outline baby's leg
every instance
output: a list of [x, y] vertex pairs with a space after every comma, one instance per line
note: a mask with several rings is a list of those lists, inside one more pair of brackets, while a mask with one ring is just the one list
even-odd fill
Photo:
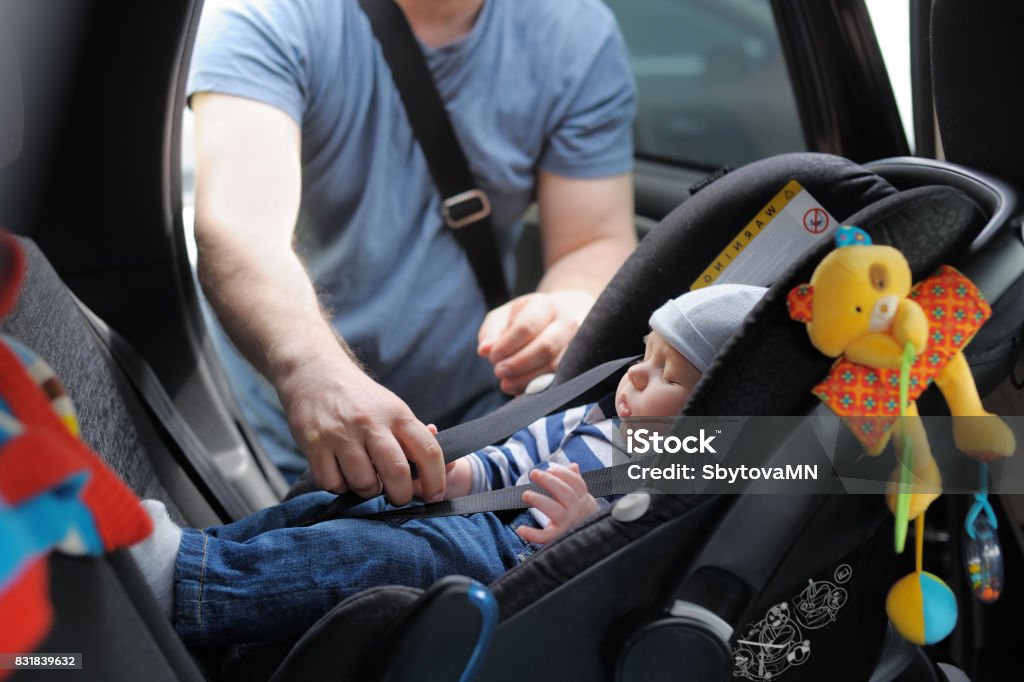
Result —
[[241, 520], [222, 526], [208, 528], [207, 532], [212, 535], [236, 541], [243, 541], [271, 530], [296, 526], [317, 516], [336, 496], [331, 493], [320, 491], [298, 496], [290, 500], [261, 510]]
[[[151, 536], [144, 541], [130, 548], [131, 553], [166, 615], [172, 616], [174, 603], [174, 582], [175, 566], [183, 531], [169, 517], [163, 503], [155, 500], [145, 500], [142, 505], [153, 521], [154, 530]], [[206, 533], [212, 536], [242, 542], [269, 530], [297, 525], [319, 513], [335, 496], [328, 493], [320, 492], [300, 496], [287, 502], [258, 512], [235, 523], [207, 529]]]
[[304, 528], [277, 528], [251, 537], [234, 537], [235, 524], [208, 532], [185, 529], [178, 555], [175, 578], [175, 624], [180, 635], [188, 642], [243, 642], [296, 639], [319, 618], [345, 598], [370, 587], [393, 584], [426, 588], [445, 575], [460, 574], [488, 584], [517, 563], [526, 543], [491, 514], [410, 520], [401, 523], [347, 518], [333, 520]]

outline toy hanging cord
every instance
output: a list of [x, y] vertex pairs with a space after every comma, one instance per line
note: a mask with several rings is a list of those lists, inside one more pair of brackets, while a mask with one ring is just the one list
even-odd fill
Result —
[[925, 513], [923, 510], [917, 517], [915, 521], [915, 572], [920, 575], [923, 571], [923, 549], [925, 522]]
[[[902, 439], [902, 462], [895, 515], [894, 540], [896, 553], [901, 553], [905, 546], [911, 497], [910, 490], [913, 455], [911, 447], [911, 438], [905, 422], [906, 410], [909, 400], [909, 383], [910, 369], [914, 362], [916, 354], [913, 345], [909, 342], [905, 345], [900, 369], [899, 392], [899, 408]], [[923, 526], [919, 524], [924, 517], [923, 512], [919, 517], [918, 538], [922, 537]], [[918, 561], [920, 565], [920, 555]]]

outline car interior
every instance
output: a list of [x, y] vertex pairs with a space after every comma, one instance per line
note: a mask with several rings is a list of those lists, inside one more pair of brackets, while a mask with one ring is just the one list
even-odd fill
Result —
[[[930, 570], [947, 580], [961, 608], [954, 635], [934, 645], [916, 646], [901, 638], [886, 620], [885, 594], [912, 559], [892, 552], [893, 519], [876, 495], [662, 495], [634, 492], [541, 550], [489, 586], [453, 575], [425, 591], [396, 585], [372, 588], [338, 604], [297, 641], [186, 648], [168, 622], [127, 551], [95, 557], [49, 556], [54, 625], [38, 651], [82, 651], [86, 680], [217, 680], [562, 680], [1003, 680], [1014, 670], [1024, 596], [1024, 504], [1020, 495], [993, 494], [1008, 585], [996, 604], [978, 604], [960, 566], [962, 525], [971, 496], [947, 494], [933, 505], [923, 547]], [[606, 363], [635, 355], [653, 309], [692, 284], [735, 235], [788, 181], [797, 180], [834, 217], [905, 253], [916, 281], [948, 262], [972, 279], [992, 306], [992, 318], [964, 351], [987, 408], [1002, 415], [1023, 415], [1020, 349], [1024, 325], [1024, 137], [1019, 130], [1021, 56], [1013, 33], [1024, 18], [1017, 3], [908, 0], [914, 145], [909, 144], [867, 7], [862, 0], [654, 0], [609, 2], [626, 37], [639, 90], [635, 192], [639, 246], [602, 293], [560, 364], [552, 388], [512, 402], [527, 411], [581, 404], [619, 378], [615, 373], [583, 384], [578, 380]], [[16, 235], [29, 265], [14, 310], [0, 322], [0, 331], [26, 344], [53, 366], [77, 408], [83, 440], [143, 499], [161, 499], [178, 523], [199, 527], [238, 520], [284, 498], [289, 489], [246, 425], [205, 328], [198, 285], [190, 261], [190, 169], [182, 167], [186, 76], [203, 0], [141, 4], [114, 0], [6, 0], [0, 14], [0, 226]], [[817, 408], [811, 389], [831, 365], [786, 314], [786, 293], [809, 277], [831, 243], [794, 258], [699, 384], [683, 416], [806, 416]], [[796, 429], [744, 428], [735, 447], [760, 448], [768, 462], [790, 450], [823, 447], [809, 423]], [[519, 287], [527, 291], [540, 275], [536, 226], [528, 224], [520, 246]], [[786, 609], [808, 598], [810, 584], [822, 619], [802, 628]], [[947, 413], [934, 386], [918, 402], [923, 416]], [[67, 671], [24, 671], [12, 680], [60, 679]], [[856, 455], [857, 440], [841, 432], [835, 448]]]

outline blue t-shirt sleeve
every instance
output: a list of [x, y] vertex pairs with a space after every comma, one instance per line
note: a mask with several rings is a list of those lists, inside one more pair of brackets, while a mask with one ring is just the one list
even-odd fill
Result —
[[[609, 11], [601, 26], [604, 38], [598, 42], [594, 52], [593, 33], [589, 32], [586, 50], [578, 68], [568, 70], [568, 76], [559, 105], [553, 112], [548, 140], [539, 163], [540, 169], [559, 175], [582, 178], [597, 178], [629, 172], [633, 166], [632, 127], [636, 111], [636, 89], [624, 41]], [[567, 50], [566, 59], [579, 59], [581, 50]]]
[[253, 99], [279, 108], [301, 125], [310, 93], [312, 80], [310, 68], [317, 56], [310, 52], [319, 43], [315, 33], [319, 24], [314, 18], [315, 2], [304, 0], [286, 2], [278, 0], [236, 0], [209, 6], [201, 21], [194, 50], [188, 86], [189, 96], [197, 92], [215, 92]]

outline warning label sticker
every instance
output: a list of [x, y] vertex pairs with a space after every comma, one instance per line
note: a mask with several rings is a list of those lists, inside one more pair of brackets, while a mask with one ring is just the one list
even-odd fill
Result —
[[717, 257], [691, 286], [691, 291], [713, 284], [738, 283], [768, 286], [784, 273], [798, 258], [824, 239], [828, 239], [837, 226], [837, 222], [796, 180], [791, 180], [750, 222]]

